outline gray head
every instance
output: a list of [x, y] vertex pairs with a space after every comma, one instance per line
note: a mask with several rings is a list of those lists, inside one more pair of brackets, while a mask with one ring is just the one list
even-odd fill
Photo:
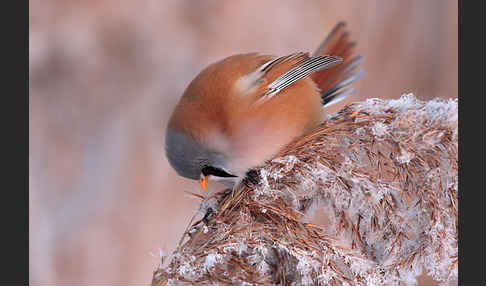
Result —
[[191, 137], [169, 127], [168, 126], [166, 134], [165, 146], [166, 154], [169, 162], [179, 175], [190, 179], [197, 180], [201, 178], [201, 174], [207, 176], [212, 175], [218, 177], [237, 177], [226, 172], [223, 167], [226, 160], [224, 154], [214, 151], [208, 149]]

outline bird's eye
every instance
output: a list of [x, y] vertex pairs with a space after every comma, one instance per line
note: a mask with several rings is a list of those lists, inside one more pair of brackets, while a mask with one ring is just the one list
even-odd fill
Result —
[[230, 174], [223, 170], [222, 169], [211, 166], [205, 166], [201, 171], [201, 173], [205, 176], [214, 175], [212, 176], [223, 177], [237, 177], [237, 176]]

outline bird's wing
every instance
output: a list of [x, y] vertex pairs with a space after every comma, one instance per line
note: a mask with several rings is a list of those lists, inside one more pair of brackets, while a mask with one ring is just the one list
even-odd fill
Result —
[[340, 57], [321, 55], [311, 57], [308, 53], [299, 52], [286, 56], [272, 59], [266, 62], [258, 68], [256, 72], [260, 75], [259, 83], [263, 81], [262, 78], [265, 78], [265, 82], [269, 82], [265, 90], [256, 103], [260, 104], [270, 99], [289, 86], [315, 72], [320, 70], [329, 68], [343, 61]]

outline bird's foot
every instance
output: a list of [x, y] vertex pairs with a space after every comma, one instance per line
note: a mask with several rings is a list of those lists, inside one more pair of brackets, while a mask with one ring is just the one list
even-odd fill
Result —
[[257, 171], [255, 170], [250, 170], [246, 173], [246, 177], [243, 179], [243, 183], [248, 187], [250, 187], [258, 185], [260, 181], [260, 177]]
[[203, 218], [202, 219], [203, 222], [206, 226], [208, 223], [210, 218], [211, 219], [214, 215], [214, 211], [210, 206], [206, 211], [206, 212]]

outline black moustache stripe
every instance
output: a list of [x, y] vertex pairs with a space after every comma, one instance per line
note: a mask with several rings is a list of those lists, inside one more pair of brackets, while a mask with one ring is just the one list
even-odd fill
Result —
[[237, 176], [230, 174], [225, 171], [221, 169], [210, 166], [205, 166], [201, 171], [204, 176], [206, 176], [211, 175], [219, 177], [237, 177]]

